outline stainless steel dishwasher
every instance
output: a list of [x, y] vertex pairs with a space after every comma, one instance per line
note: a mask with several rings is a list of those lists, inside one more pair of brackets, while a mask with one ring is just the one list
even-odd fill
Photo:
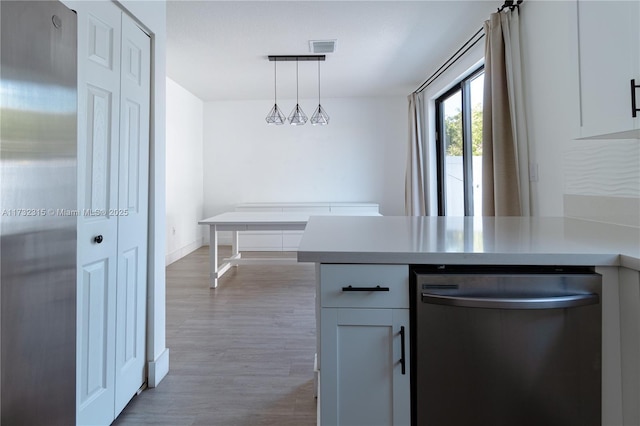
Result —
[[410, 279], [411, 296], [412, 404], [412, 424], [419, 426], [489, 425], [493, 426], [554, 425], [601, 425], [601, 276], [588, 267], [530, 267], [421, 265], [412, 267]]

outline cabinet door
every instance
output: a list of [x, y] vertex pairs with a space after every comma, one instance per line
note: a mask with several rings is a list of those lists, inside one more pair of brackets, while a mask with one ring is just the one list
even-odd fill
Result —
[[[579, 71], [580, 101], [580, 137], [585, 138], [605, 135], [617, 137], [638, 137], [638, 132], [633, 131], [640, 128], [640, 119], [632, 117], [631, 98], [631, 79], [636, 79], [636, 84], [640, 84], [640, 32], [639, 28], [640, 6], [639, 1], [590, 1], [578, 0]], [[636, 92], [640, 105], [640, 88]], [[627, 134], [612, 135], [621, 132], [627, 132]]]
[[624, 425], [640, 424], [640, 272], [625, 268], [620, 268], [619, 274], [620, 296], [621, 355], [622, 367], [622, 377], [623, 411]]
[[[323, 308], [321, 312], [321, 341], [322, 365], [320, 369], [320, 421], [322, 425], [353, 425], [372, 426], [393, 425], [397, 426], [410, 424], [409, 321], [409, 309], [371, 309]], [[401, 364], [404, 355], [404, 372]]]

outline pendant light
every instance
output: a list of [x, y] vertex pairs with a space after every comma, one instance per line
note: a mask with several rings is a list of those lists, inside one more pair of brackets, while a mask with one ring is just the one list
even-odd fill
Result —
[[274, 61], [274, 105], [265, 119], [269, 125], [282, 125], [286, 120], [285, 116], [277, 105], [277, 67], [276, 65], [277, 61]]
[[327, 125], [330, 118], [324, 109], [322, 108], [320, 100], [320, 61], [318, 61], [318, 106], [312, 116], [310, 120], [311, 124], [315, 126], [316, 125]]
[[303, 125], [307, 122], [308, 118], [302, 110], [299, 105], [298, 96], [298, 60], [296, 57], [296, 105], [289, 116], [289, 120], [290, 124], [296, 126]]

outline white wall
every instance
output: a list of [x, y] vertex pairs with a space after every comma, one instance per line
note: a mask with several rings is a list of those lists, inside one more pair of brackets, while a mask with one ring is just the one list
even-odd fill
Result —
[[[408, 138], [408, 102], [405, 96], [386, 98], [345, 98], [323, 99], [322, 104], [332, 119], [328, 126], [313, 126], [267, 125], [264, 119], [273, 104], [271, 100], [206, 102], [204, 108], [204, 217], [232, 210], [236, 204], [246, 202], [313, 202], [330, 201], [377, 202], [383, 215], [402, 215], [404, 211], [404, 176]], [[309, 117], [317, 105], [317, 101], [300, 99], [300, 105]], [[287, 116], [296, 102], [292, 100], [280, 100], [279, 105]]]
[[640, 197], [640, 144], [637, 140], [575, 141], [578, 119], [578, 104], [576, 48], [577, 36], [575, 32], [576, 18], [576, 2], [564, 1], [531, 1], [523, 3], [521, 25], [524, 78], [529, 138], [531, 149], [531, 162], [537, 162], [539, 170], [539, 182], [532, 182], [532, 205], [534, 214], [544, 216], [572, 216], [608, 222], [640, 226], [640, 215], [625, 215], [621, 211], [630, 208], [637, 210]]
[[205, 227], [198, 225], [197, 221], [203, 218], [203, 119], [204, 102], [167, 77], [167, 97], [170, 101], [167, 105], [166, 144], [166, 258], [167, 265], [188, 254], [202, 245]]
[[538, 165], [538, 182], [531, 182], [532, 214], [540, 216], [563, 216], [563, 153], [566, 145], [571, 138], [576, 116], [577, 101], [572, 79], [576, 78], [572, 52], [574, 39], [571, 35], [571, 2], [556, 2], [530, 2], [522, 6], [521, 25], [524, 90], [526, 101], [528, 132], [530, 148], [530, 162]]

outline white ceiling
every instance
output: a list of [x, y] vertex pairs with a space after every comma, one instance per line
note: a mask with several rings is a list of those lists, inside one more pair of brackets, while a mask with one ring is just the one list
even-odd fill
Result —
[[[274, 97], [274, 62], [268, 61], [267, 55], [310, 55], [308, 40], [337, 39], [337, 48], [321, 65], [321, 83], [322, 97], [350, 97], [407, 95], [415, 89], [481, 27], [483, 21], [503, 3], [495, 0], [403, 1], [190, 1], [168, 0], [167, 5], [167, 72], [170, 78], [203, 100], [232, 100], [269, 99]], [[317, 97], [317, 62], [299, 62], [299, 83], [300, 99]], [[278, 98], [295, 98], [295, 62], [277, 62]]]

